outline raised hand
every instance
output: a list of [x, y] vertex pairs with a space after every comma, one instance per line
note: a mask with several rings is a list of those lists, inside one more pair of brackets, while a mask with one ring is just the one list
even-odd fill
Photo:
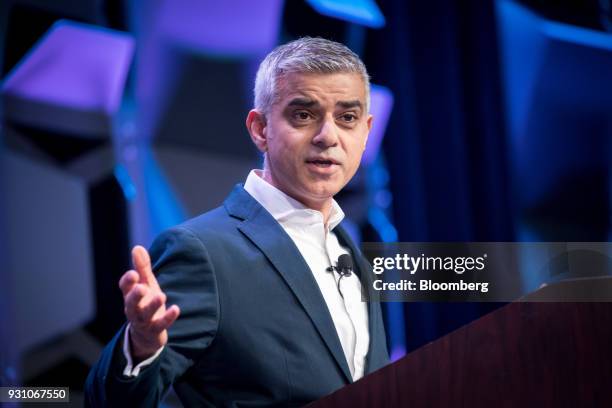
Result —
[[123, 294], [125, 315], [130, 323], [130, 344], [132, 357], [137, 361], [141, 361], [153, 355], [158, 349], [166, 344], [168, 340], [167, 330], [179, 316], [180, 310], [176, 304], [166, 309], [166, 296], [161, 290], [152, 270], [149, 254], [143, 246], [135, 246], [132, 251], [132, 259], [134, 270], [127, 271], [120, 279], [119, 286]]

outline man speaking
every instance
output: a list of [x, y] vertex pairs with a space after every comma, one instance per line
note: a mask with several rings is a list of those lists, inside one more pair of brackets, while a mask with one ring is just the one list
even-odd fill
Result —
[[351, 180], [360, 163], [373, 118], [369, 113], [369, 78], [362, 60], [344, 45], [319, 38], [303, 38], [275, 48], [260, 65], [255, 82], [255, 108], [249, 112], [245, 123], [255, 146], [264, 154], [264, 169], [251, 171], [243, 186], [237, 185], [222, 206], [160, 234], [150, 249], [150, 256], [142, 246], [132, 249], [134, 269], [125, 273], [118, 284], [123, 292], [127, 323], [107, 346], [86, 381], [86, 401], [91, 406], [156, 406], [171, 385], [185, 406], [244, 407], [299, 406], [322, 397], [382, 367], [389, 361], [379, 303], [361, 302], [361, 284], [370, 280], [371, 269], [340, 224], [345, 215], [333, 197]]

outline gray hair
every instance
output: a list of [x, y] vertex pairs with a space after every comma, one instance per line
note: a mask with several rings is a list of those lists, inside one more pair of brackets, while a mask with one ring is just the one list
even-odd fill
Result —
[[366, 89], [366, 111], [369, 111], [370, 101], [370, 82], [366, 67], [357, 54], [344, 45], [336, 42], [320, 38], [303, 37], [297, 40], [279, 46], [269, 53], [261, 63], [257, 72], [254, 91], [254, 107], [266, 115], [277, 100], [278, 94], [277, 86], [279, 79], [289, 73], [314, 73], [318, 74], [353, 73], [360, 75], [364, 82]]

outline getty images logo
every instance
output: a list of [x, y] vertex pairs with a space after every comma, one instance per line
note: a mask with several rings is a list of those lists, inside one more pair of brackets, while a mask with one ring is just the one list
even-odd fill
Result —
[[373, 258], [373, 272], [376, 274], [381, 274], [388, 270], [407, 271], [412, 275], [420, 271], [452, 271], [458, 274], [462, 274], [468, 271], [482, 271], [486, 265], [487, 254], [486, 253], [479, 257], [456, 257], [426, 256], [422, 254], [419, 256], [411, 256], [407, 254], [397, 254], [391, 257], [377, 257]]

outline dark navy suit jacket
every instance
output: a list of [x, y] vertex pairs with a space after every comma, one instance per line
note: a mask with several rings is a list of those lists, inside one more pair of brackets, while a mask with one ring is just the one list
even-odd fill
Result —
[[[100, 359], [90, 372], [86, 385], [86, 402], [93, 406], [156, 406], [171, 384], [185, 406], [225, 406], [230, 407], [299, 406], [324, 396], [352, 382], [348, 366], [329, 311], [310, 269], [293, 242], [278, 222], [238, 184], [222, 206], [167, 231], [157, 238], [150, 250], [154, 271], [170, 305], [178, 304], [182, 314], [169, 330], [169, 342], [155, 362], [144, 368], [136, 378], [127, 378], [122, 375], [126, 362], [122, 352], [124, 327], [106, 347]], [[380, 305], [376, 303], [369, 303], [370, 345], [364, 372], [370, 373], [389, 363]], [[370, 268], [344, 230], [339, 226], [334, 229], [341, 243], [349, 247], [361, 280], [368, 282], [371, 276]]]

